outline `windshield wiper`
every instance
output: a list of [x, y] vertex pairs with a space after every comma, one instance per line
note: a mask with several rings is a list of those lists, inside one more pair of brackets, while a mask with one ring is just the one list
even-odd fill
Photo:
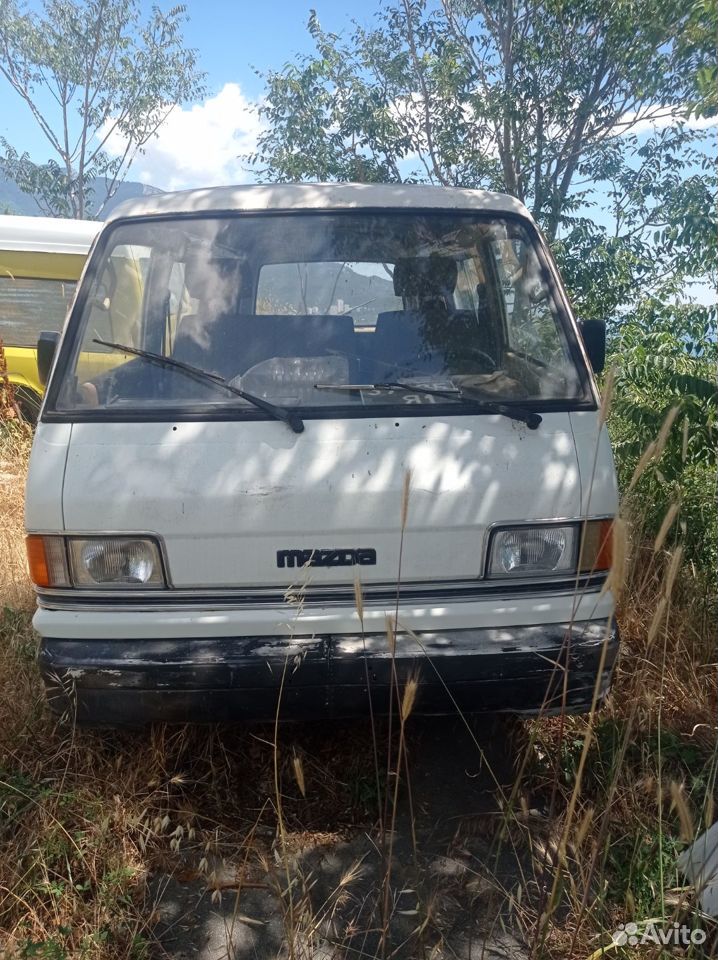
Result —
[[143, 358], [162, 366], [178, 370], [200, 381], [215, 385], [247, 401], [276, 419], [285, 422], [296, 433], [304, 432], [304, 423], [298, 414], [294, 411], [271, 403], [233, 386], [226, 380], [218, 375], [179, 360], [149, 351], [98, 338], [94, 338], [92, 342]]
[[536, 430], [543, 420], [538, 413], [519, 407], [482, 398], [456, 388], [452, 390], [445, 390], [429, 388], [415, 384], [409, 384], [396, 381], [389, 381], [375, 384], [315, 384], [316, 389], [349, 391], [364, 390], [370, 390], [389, 391], [398, 389], [418, 394], [424, 394], [439, 397], [480, 407], [482, 412], [498, 414], [526, 424], [530, 430]]

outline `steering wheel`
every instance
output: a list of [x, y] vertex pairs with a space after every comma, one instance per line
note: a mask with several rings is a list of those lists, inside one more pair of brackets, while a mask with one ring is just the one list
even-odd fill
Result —
[[469, 345], [466, 350], [467, 354], [471, 357], [481, 361], [489, 366], [488, 373], [493, 373], [497, 371], [498, 367], [497, 363], [489, 354], [477, 347]]

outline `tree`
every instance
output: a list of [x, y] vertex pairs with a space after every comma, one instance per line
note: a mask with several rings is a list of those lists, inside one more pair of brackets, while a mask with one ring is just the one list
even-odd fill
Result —
[[[638, 310], [613, 330], [610, 352], [616, 376], [611, 418], [609, 425], [620, 482], [632, 511], [639, 515], [649, 534], [655, 534], [672, 504], [678, 505], [686, 556], [708, 571], [714, 571], [718, 553], [718, 515], [716, 509], [716, 457], [718, 446], [718, 385], [716, 379], [718, 316], [715, 307], [646, 299]], [[678, 412], [661, 456], [642, 473], [635, 488], [630, 488], [633, 472], [659, 434], [663, 423], [673, 409]]]
[[676, 42], [691, 19], [679, 0], [444, 0], [437, 9], [422, 0], [396, 0], [369, 30], [356, 25], [348, 41], [324, 31], [313, 12], [308, 23], [317, 53], [268, 74], [266, 100], [261, 111], [268, 123], [252, 162], [271, 179], [425, 180], [446, 185], [481, 186], [507, 191], [525, 202], [553, 241], [565, 214], [582, 203], [575, 184], [602, 167], [606, 149], [649, 117], [671, 116], [695, 98], [695, 71], [686, 70]]
[[[126, 175], [136, 155], [155, 134], [174, 106], [202, 95], [203, 75], [198, 71], [196, 51], [184, 47], [181, 30], [186, 8], [177, 5], [165, 14], [154, 6], [147, 22], [141, 22], [137, 0], [44, 0], [41, 14], [18, 7], [16, 0], [0, 0], [0, 72], [26, 105], [53, 152], [46, 163], [38, 164], [2, 138], [1, 170], [24, 190], [34, 195], [43, 213], [84, 218], [90, 213], [99, 214]], [[110, 154], [106, 148], [111, 140], [122, 144], [120, 153]], [[99, 195], [93, 197], [93, 186], [101, 183]]]
[[718, 5], [715, 0], [692, 0], [689, 6], [689, 16], [685, 31], [679, 39], [678, 50], [684, 62], [683, 69], [694, 73], [697, 93], [693, 106], [697, 115], [709, 117], [718, 115], [718, 64], [716, 60], [716, 41], [718, 37]]

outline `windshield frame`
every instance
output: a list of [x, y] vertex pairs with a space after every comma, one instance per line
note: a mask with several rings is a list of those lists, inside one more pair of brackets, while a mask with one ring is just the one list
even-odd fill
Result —
[[[91, 422], [187, 422], [216, 421], [272, 421], [270, 415], [254, 407], [205, 402], [191, 405], [127, 409], [93, 408], [57, 409], [57, 403], [63, 381], [80, 345], [82, 316], [93, 285], [101, 269], [114, 231], [129, 224], [172, 222], [182, 220], [263, 218], [279, 216], [381, 216], [426, 217], [444, 215], [488, 221], [500, 220], [519, 224], [532, 244], [545, 283], [556, 308], [556, 316], [577, 374], [580, 392], [575, 398], [523, 398], [514, 404], [530, 411], [541, 413], [597, 410], [600, 402], [595, 381], [560, 273], [543, 236], [532, 219], [517, 212], [474, 209], [469, 207], [369, 207], [279, 208], [268, 210], [200, 210], [187, 213], [168, 213], [116, 218], [103, 229], [95, 240], [76, 289], [50, 376], [39, 417], [40, 422], [68, 423]], [[304, 420], [368, 419], [420, 417], [457, 417], [489, 415], [450, 400], [442, 402], [435, 397], [435, 402], [417, 404], [375, 403], [368, 405], [346, 405], [298, 406], [292, 409]], [[511, 405], [512, 401], [507, 399], [501, 402]]]

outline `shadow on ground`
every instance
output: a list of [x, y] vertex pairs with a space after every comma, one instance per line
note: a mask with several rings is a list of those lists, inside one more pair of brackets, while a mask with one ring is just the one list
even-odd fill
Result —
[[[239, 857], [226, 856], [210, 864], [210, 878], [157, 872], [151, 879], [150, 890], [157, 919], [152, 957], [176, 960], [258, 960], [288, 956], [304, 958], [447, 957], [519, 960], [527, 955], [511, 923], [506, 894], [524, 881], [522, 858], [505, 843], [497, 853], [501, 795], [507, 795], [515, 776], [511, 725], [495, 719], [480, 722], [469, 731], [458, 719], [414, 720], [407, 738], [407, 760], [401, 781], [393, 833], [382, 836], [379, 827], [355, 830], [338, 842], [324, 842], [315, 834], [304, 838], [276, 835], [272, 843], [242, 850]], [[386, 849], [393, 850], [387, 883]]]

